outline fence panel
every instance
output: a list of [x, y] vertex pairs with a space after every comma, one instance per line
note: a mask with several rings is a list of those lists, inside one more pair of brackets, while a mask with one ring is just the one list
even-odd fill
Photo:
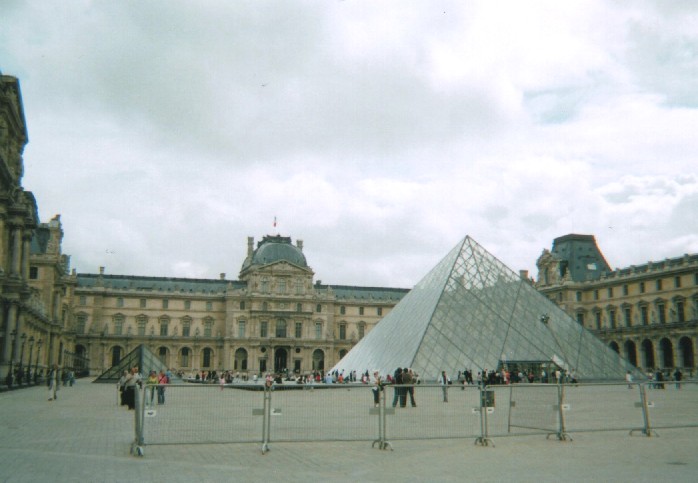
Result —
[[[405, 407], [401, 407], [399, 401], [393, 412], [386, 415], [386, 437], [387, 441], [403, 439], [432, 439], [474, 437], [481, 435], [479, 405], [479, 389], [475, 386], [450, 385], [446, 389], [447, 402], [444, 402], [443, 385], [425, 384], [414, 385], [414, 398], [417, 406], [412, 408], [409, 393], [406, 397]], [[401, 386], [388, 386], [385, 391], [386, 395], [386, 407], [391, 409], [395, 393]]]
[[626, 430], [639, 429], [644, 428], [644, 421], [640, 395], [641, 387], [637, 384], [616, 383], [612, 384], [599, 384], [565, 385], [564, 405], [566, 426], [567, 432]]
[[698, 427], [698, 383], [693, 381], [676, 383], [675, 381], [661, 383], [661, 385], [648, 383], [646, 391], [649, 411], [650, 425], [652, 429], [664, 428], [693, 427]]
[[371, 386], [357, 384], [333, 385], [320, 384], [315, 386], [302, 386], [297, 389], [275, 387], [271, 394], [270, 441], [374, 441], [378, 434], [378, 414], [368, 414], [374, 406]]
[[[490, 423], [490, 435], [516, 435], [546, 433], [557, 433], [560, 427], [558, 406], [559, 402], [558, 388], [557, 384], [536, 384], [520, 383], [509, 386], [510, 396], [509, 406], [510, 406], [506, 430], [502, 426], [502, 422], [498, 419], [493, 421], [494, 426]], [[502, 402], [499, 406], [506, 404], [506, 400]], [[504, 399], [504, 391], [500, 391]]]
[[144, 394], [143, 440], [145, 444], [179, 444], [249, 442], [262, 442], [263, 414], [253, 415], [253, 410], [262, 410], [264, 405], [262, 386], [244, 385], [227, 385], [223, 388], [217, 385], [197, 384], [165, 385], [164, 404], [157, 404], [158, 394], [154, 393], [152, 405], [150, 389], [146, 387]]

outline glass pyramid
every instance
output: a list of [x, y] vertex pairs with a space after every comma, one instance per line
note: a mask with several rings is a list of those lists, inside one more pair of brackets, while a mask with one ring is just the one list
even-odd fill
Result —
[[392, 374], [397, 367], [410, 367], [426, 381], [434, 381], [443, 369], [453, 378], [458, 371], [472, 370], [474, 374], [485, 369], [494, 370], [503, 366], [534, 368], [561, 369], [574, 373], [581, 380], [623, 380], [628, 369], [637, 378], [645, 379], [640, 372], [578, 323], [555, 304], [470, 238], [466, 237], [451, 250], [332, 370], [361, 372], [377, 370], [383, 375]]
[[108, 369], [93, 381], [100, 383], [116, 383], [121, 377], [124, 371], [129, 371], [133, 366], [138, 366], [140, 371], [145, 379], [151, 370], [155, 370], [158, 374], [160, 370], [167, 372], [168, 368], [160, 359], [157, 355], [152, 352], [146, 345], [140, 344], [134, 349], [120, 360], [119, 363]]

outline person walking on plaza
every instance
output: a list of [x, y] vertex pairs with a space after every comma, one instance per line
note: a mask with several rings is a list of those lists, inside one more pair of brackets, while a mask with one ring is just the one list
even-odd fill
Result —
[[149, 393], [149, 399], [148, 397], [149, 404], [152, 408], [154, 402], [155, 396], [158, 380], [157, 374], [155, 370], [151, 370], [148, 377], [146, 381], [146, 387]]
[[682, 372], [681, 372], [679, 368], [676, 368], [675, 373], [674, 371], [675, 387], [677, 389], [681, 389]]
[[48, 393], [49, 393], [48, 397], [48, 401], [57, 400], [58, 380], [58, 366], [54, 363], [48, 375], [47, 379]]
[[[408, 394], [409, 394], [411, 406], [416, 407], [417, 406], [414, 398], [414, 386], [416, 382], [416, 375], [411, 368], [405, 368], [403, 371], [403, 378], [406, 384], [410, 384], [406, 389]], [[407, 375], [406, 377], [404, 376], [405, 372]]]
[[378, 407], [380, 399], [380, 393], [383, 389], [383, 383], [380, 376], [379, 371], [375, 370], [373, 373], [372, 387], [374, 403], [374, 407]]
[[158, 385], [157, 389], [158, 397], [158, 404], [161, 405], [165, 403], [165, 385], [169, 383], [169, 378], [165, 372], [161, 370], [158, 376]]
[[625, 379], [628, 384], [628, 389], [632, 389], [633, 388], [632, 381], [633, 383], [633, 378], [631, 373], [629, 370], [626, 372]]
[[451, 380], [448, 377], [445, 371], [442, 371], [441, 375], [439, 377], [439, 381], [442, 387], [443, 398], [443, 402], [448, 402], [448, 385], [451, 384]]
[[[396, 407], [398, 402], [402, 398], [402, 393], [403, 387], [394, 387], [394, 396], [392, 404], [392, 407]], [[402, 368], [398, 367], [394, 373], [394, 377], [393, 384], [398, 385], [403, 385], [403, 379]]]

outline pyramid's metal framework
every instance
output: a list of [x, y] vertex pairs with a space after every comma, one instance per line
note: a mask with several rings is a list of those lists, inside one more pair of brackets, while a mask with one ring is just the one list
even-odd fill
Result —
[[629, 369], [637, 379], [645, 376], [533, 287], [469, 237], [465, 237], [387, 315], [332, 370], [361, 372], [379, 370], [383, 375], [391, 373], [398, 367], [411, 367], [426, 380], [434, 380], [444, 370], [453, 377], [459, 371], [469, 369], [476, 373], [485, 369], [492, 370], [502, 366], [557, 367], [573, 373], [581, 380], [622, 380]]
[[115, 383], [120, 379], [124, 371], [129, 371], [135, 366], [139, 368], [140, 373], [146, 377], [152, 369], [159, 373], [160, 370], [167, 371], [167, 366], [161, 361], [159, 357], [155, 354], [144, 344], [140, 344], [124, 357], [116, 364], [108, 369], [93, 381], [97, 383]]

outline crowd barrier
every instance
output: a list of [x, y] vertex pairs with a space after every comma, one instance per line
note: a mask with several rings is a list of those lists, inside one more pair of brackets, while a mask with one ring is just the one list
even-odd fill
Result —
[[[283, 385], [267, 387], [262, 384], [182, 384], [161, 386], [164, 391], [164, 400], [158, 401], [157, 388], [137, 388], [134, 441], [131, 450], [136, 454], [142, 454], [145, 445], [229, 443], [259, 443], [264, 454], [274, 442], [366, 441], [381, 449], [392, 449], [392, 442], [401, 440], [473, 438], [476, 445], [493, 446], [493, 438], [539, 434], [565, 441], [570, 439], [570, 433], [625, 430], [631, 434], [654, 435], [657, 429], [698, 427], [698, 384], [694, 382], [671, 382], [660, 386], [653, 383], [573, 384], [519, 384], [490, 386], [421, 384], [414, 386], [386, 385], [379, 393], [379, 402], [375, 405], [372, 387], [360, 384]], [[412, 388], [415, 406], [407, 391]]]

